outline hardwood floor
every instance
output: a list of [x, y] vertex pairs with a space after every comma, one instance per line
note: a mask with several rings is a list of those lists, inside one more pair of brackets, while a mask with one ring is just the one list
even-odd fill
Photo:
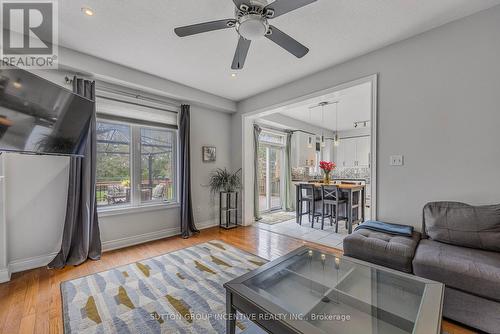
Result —
[[[13, 274], [11, 282], [0, 284], [0, 332], [8, 334], [21, 333], [63, 333], [61, 297], [59, 285], [63, 281], [106, 270], [115, 267], [166, 253], [210, 240], [219, 239], [225, 242], [267, 259], [274, 259], [302, 245], [311, 243], [252, 227], [243, 227], [227, 231], [217, 228], [204, 229], [200, 234], [188, 239], [173, 237], [104, 253], [100, 261], [89, 261], [77, 267], [70, 267], [60, 270], [49, 270], [45, 268], [39, 268], [19, 273]], [[443, 321], [443, 330], [450, 334], [468, 334], [473, 332], [452, 323]], [[342, 252], [324, 246], [313, 244], [319, 248], [340, 253]]]

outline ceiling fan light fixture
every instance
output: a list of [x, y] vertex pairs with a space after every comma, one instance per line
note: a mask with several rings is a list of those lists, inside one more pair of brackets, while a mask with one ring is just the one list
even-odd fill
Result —
[[267, 20], [261, 16], [256, 14], [247, 14], [240, 19], [238, 25], [237, 23], [237, 28], [238, 32], [241, 36], [247, 40], [255, 40], [264, 36], [269, 31], [269, 26]]

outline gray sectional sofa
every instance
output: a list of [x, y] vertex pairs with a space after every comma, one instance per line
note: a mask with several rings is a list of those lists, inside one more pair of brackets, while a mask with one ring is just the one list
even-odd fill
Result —
[[412, 237], [393, 236], [385, 233], [359, 230], [344, 239], [344, 255], [353, 257], [407, 272], [412, 272], [416, 275], [444, 283], [445, 289], [443, 316], [480, 330], [491, 333], [500, 333], [500, 205], [475, 206], [454, 202], [432, 202], [424, 206], [421, 241], [418, 232], [414, 232]]

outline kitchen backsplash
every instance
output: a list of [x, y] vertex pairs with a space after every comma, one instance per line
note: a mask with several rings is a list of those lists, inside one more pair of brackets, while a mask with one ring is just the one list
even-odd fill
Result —
[[334, 178], [343, 178], [350, 179], [348, 178], [357, 179], [368, 179], [370, 176], [370, 169], [368, 168], [355, 168], [357, 167], [347, 168], [341, 167], [336, 169], [335, 169], [332, 174], [333, 179]]
[[[352, 179], [364, 179], [368, 180], [370, 177], [370, 168], [358, 168], [354, 167], [350, 168], [340, 167], [335, 169], [332, 173], [331, 178]], [[306, 180], [314, 178], [322, 178], [323, 176], [322, 172], [315, 173], [314, 168], [310, 167], [297, 167], [292, 169], [292, 179], [297, 180]]]

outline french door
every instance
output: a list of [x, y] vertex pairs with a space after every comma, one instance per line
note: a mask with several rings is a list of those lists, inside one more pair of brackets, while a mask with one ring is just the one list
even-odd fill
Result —
[[279, 146], [261, 144], [259, 146], [258, 162], [259, 170], [259, 208], [261, 212], [282, 209], [282, 162], [283, 148]]

